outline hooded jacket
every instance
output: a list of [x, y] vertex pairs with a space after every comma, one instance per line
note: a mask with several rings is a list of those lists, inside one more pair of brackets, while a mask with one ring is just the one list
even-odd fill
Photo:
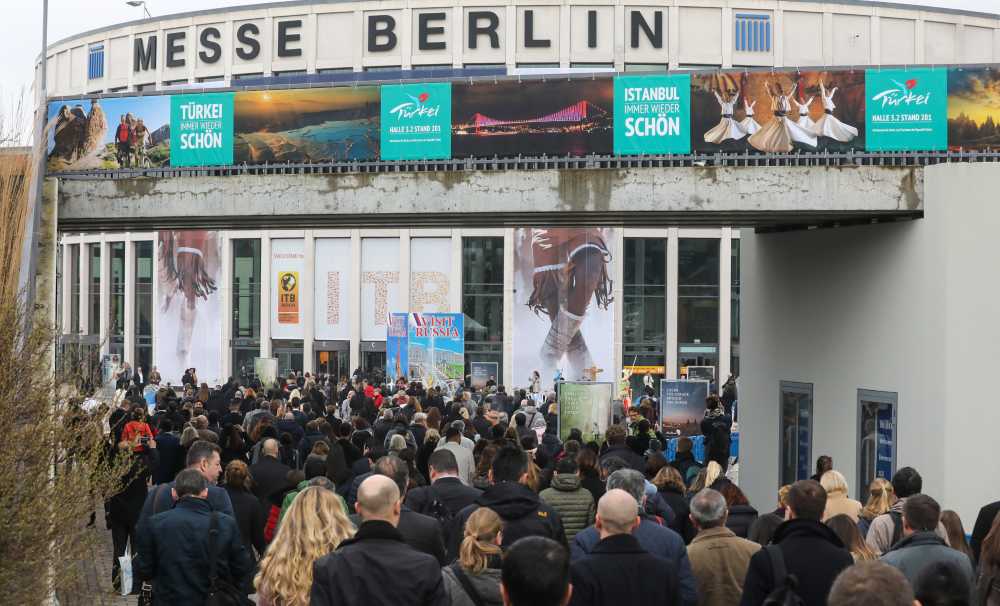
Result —
[[[797, 592], [805, 604], [812, 606], [824, 606], [832, 584], [840, 572], [854, 563], [853, 558], [836, 534], [824, 524], [814, 520], [793, 519], [783, 523], [775, 532], [772, 542], [780, 547], [788, 575], [795, 575], [798, 580]], [[760, 606], [774, 589], [772, 564], [766, 550], [760, 550], [752, 556], [743, 586], [743, 594], [739, 606]]]
[[592, 495], [589, 490], [581, 487], [581, 479], [575, 474], [557, 474], [553, 476], [549, 489], [542, 490], [539, 497], [556, 511], [562, 520], [568, 542], [572, 541], [576, 534], [595, 522], [596, 507]]
[[932, 531], [925, 531], [914, 533], [904, 538], [879, 559], [884, 562], [900, 570], [913, 586], [921, 572], [929, 565], [941, 562], [949, 563], [957, 567], [967, 579], [970, 588], [975, 586], [976, 580], [975, 575], [970, 558], [963, 553], [950, 547]]
[[[477, 574], [473, 574], [468, 571], [464, 571], [465, 575], [479, 596], [484, 606], [499, 606], [503, 604], [500, 592], [501, 572], [498, 561], [495, 568], [491, 567], [483, 570]], [[449, 597], [451, 606], [476, 606], [476, 602], [470, 597], [457, 577], [454, 569], [458, 563], [442, 568], [442, 574], [446, 590]]]
[[[867, 545], [878, 554], [886, 553], [894, 546], [892, 541], [895, 529], [895, 523], [890, 513], [878, 515], [872, 522], [865, 537]], [[900, 498], [891, 506], [889, 511], [901, 515], [905, 504], [905, 498]], [[939, 522], [936, 532], [937, 536], [950, 546], [943, 524]]]
[[[566, 546], [567, 540], [560, 516], [554, 509], [540, 499], [531, 489], [516, 482], [500, 482], [489, 487], [473, 503], [462, 510], [455, 521], [458, 528], [464, 528], [465, 523], [474, 511], [480, 507], [488, 507], [498, 514], [503, 521], [503, 539], [501, 547], [505, 550], [519, 539], [528, 536], [540, 536], [552, 539]], [[448, 551], [451, 560], [457, 555], [459, 546], [453, 538]], [[463, 533], [449, 533], [453, 535], [460, 539]]]

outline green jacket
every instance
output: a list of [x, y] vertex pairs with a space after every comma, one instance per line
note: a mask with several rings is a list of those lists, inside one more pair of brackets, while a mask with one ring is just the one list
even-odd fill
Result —
[[540, 497], [559, 514], [565, 530], [567, 541], [571, 542], [576, 534], [594, 523], [596, 510], [596, 506], [590, 491], [581, 487], [580, 478], [575, 474], [554, 474], [550, 487], [540, 492]]
[[[279, 515], [278, 525], [280, 526], [281, 521], [297, 495], [300, 492], [309, 486], [309, 480], [304, 480], [298, 484], [295, 490], [289, 491], [284, 498]], [[337, 494], [345, 515], [349, 514], [343, 497]]]

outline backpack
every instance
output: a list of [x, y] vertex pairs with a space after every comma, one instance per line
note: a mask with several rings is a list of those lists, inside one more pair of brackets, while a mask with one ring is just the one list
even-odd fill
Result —
[[779, 546], [771, 544], [763, 548], [771, 563], [773, 576], [772, 581], [773, 590], [768, 595], [763, 602], [764, 606], [805, 606], [805, 601], [797, 594], [798, 580], [794, 575], [788, 574], [783, 555]]
[[438, 496], [431, 484], [428, 488], [430, 499], [422, 510], [418, 512], [434, 518], [439, 521], [443, 536], [443, 541], [446, 546], [451, 544], [455, 530], [459, 525], [457, 520], [458, 516], [449, 509]]
[[893, 532], [889, 546], [890, 548], [900, 541], [903, 536], [903, 532], [902, 513], [894, 511], [889, 511], [888, 513], [893, 523]]

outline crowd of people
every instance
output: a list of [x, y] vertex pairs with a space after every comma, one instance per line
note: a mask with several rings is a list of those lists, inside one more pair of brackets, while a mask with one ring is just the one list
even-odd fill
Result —
[[[126, 382], [119, 405], [92, 413], [104, 424], [109, 449], [127, 453], [133, 462], [119, 492], [104, 507], [114, 543], [113, 582], [120, 589], [120, 564], [130, 552], [134, 592], [150, 604], [246, 604], [252, 595], [262, 605], [422, 604], [538, 606], [608, 604], [731, 605], [798, 604], [830, 606], [1000, 604], [1000, 502], [984, 506], [968, 543], [960, 518], [923, 492], [920, 474], [908, 466], [872, 483], [864, 503], [850, 498], [846, 481], [828, 456], [819, 458], [816, 475], [779, 489], [775, 509], [760, 513], [727, 474], [728, 459], [709, 446], [705, 462], [697, 459], [690, 439], [680, 438], [675, 459], [668, 461], [662, 447], [667, 441], [637, 406], [616, 419], [600, 441], [585, 441], [575, 428], [564, 442], [557, 436], [557, 396], [493, 386], [482, 392], [465, 386], [426, 389], [418, 383], [371, 384], [359, 370], [351, 379], [292, 374], [270, 389], [234, 380], [210, 390], [190, 368], [182, 390]], [[706, 402], [707, 427], [732, 425], [724, 403], [714, 394]]]

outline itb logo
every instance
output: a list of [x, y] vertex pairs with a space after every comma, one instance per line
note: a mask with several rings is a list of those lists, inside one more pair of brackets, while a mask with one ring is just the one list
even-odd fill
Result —
[[918, 80], [915, 78], [910, 78], [904, 83], [894, 79], [890, 80], [893, 86], [874, 95], [871, 100], [880, 104], [882, 108], [918, 106], [925, 106], [929, 104], [931, 100], [931, 92], [917, 92]]
[[394, 116], [397, 120], [407, 120], [415, 118], [430, 118], [437, 117], [440, 112], [440, 105], [436, 104], [432, 105], [428, 103], [431, 95], [427, 92], [422, 92], [415, 96], [407, 94], [408, 101], [401, 103], [390, 109], [390, 115]]

